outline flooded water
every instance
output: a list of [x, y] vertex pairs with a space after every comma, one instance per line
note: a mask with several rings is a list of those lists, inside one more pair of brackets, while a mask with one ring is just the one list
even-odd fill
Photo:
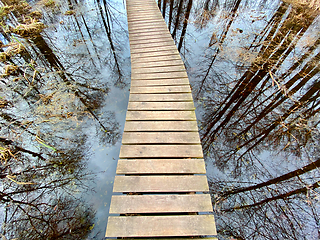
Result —
[[[320, 239], [319, 178], [319, 102], [320, 89], [319, 76], [319, 45], [320, 25], [318, 1], [294, 0], [286, 1], [248, 0], [156, 0], [160, 8], [183, 59], [191, 82], [197, 113], [219, 239]], [[0, 38], [1, 42], [0, 121], [1, 195], [0, 220], [2, 224], [1, 232], [3, 239], [104, 239], [113, 180], [120, 148], [130, 85], [130, 53], [124, 0], [44, 0], [40, 1], [2, 0], [0, 13], [1, 23]]]

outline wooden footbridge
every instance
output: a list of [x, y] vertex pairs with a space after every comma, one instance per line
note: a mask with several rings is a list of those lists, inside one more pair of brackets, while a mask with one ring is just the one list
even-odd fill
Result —
[[125, 126], [114, 185], [107, 227], [106, 237], [112, 238], [178, 238], [201, 237], [214, 238], [216, 232], [212, 206], [210, 197], [205, 168], [189, 81], [183, 63], [159, 10], [154, 0], [127, 0], [127, 9], [132, 70], [130, 94]]

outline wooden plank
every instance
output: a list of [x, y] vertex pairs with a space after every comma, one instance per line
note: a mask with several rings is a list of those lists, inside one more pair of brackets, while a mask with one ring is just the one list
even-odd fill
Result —
[[163, 22], [163, 18], [156, 18], [154, 19], [149, 19], [148, 21], [142, 20], [141, 21], [137, 20], [132, 22], [129, 21], [128, 23], [128, 27], [135, 26], [147, 25], [153, 23], [158, 24], [162, 24]]
[[174, 195], [124, 195], [112, 196], [109, 213], [113, 214], [120, 213], [159, 213], [182, 212], [213, 212], [210, 194], [196, 194], [178, 195]]
[[201, 145], [122, 145], [120, 151], [119, 159], [120, 158], [124, 159], [127, 158], [183, 158], [203, 158], [202, 150]]
[[159, 24], [161, 25], [165, 24], [166, 26], [166, 24], [162, 17], [161, 18], [157, 17], [150, 20], [146, 21], [144, 21], [128, 22], [128, 27], [135, 27], [146, 26], [154, 24], [159, 25]]
[[148, 1], [138, 2], [139, 1], [132, 2], [128, 2], [127, 0], [127, 10], [130, 10], [132, 8], [140, 8], [144, 9], [146, 7], [156, 9], [159, 11], [157, 7], [153, 2]]
[[163, 20], [162, 16], [158, 16], [160, 15], [156, 16], [149, 16], [135, 17], [131, 17], [127, 18], [127, 21], [132, 24], [138, 22], [147, 22], [153, 20], [151, 21], [156, 20], [163, 21]]
[[179, 236], [189, 236], [212, 235], [216, 235], [215, 222], [213, 215], [186, 215], [182, 216], [112, 216], [108, 217], [108, 226], [107, 228], [106, 237], [159, 237], [172, 236], [170, 237]]
[[199, 135], [197, 132], [124, 132], [122, 138], [122, 144], [200, 144], [200, 140]]
[[127, 12], [129, 16], [130, 15], [137, 13], [144, 12], [159, 12], [159, 10], [156, 6], [152, 5], [145, 5], [143, 6], [129, 6], [129, 8], [127, 8]]
[[169, 94], [169, 93], [173, 94], [178, 93], [191, 93], [191, 89], [189, 85], [185, 85], [181, 86], [154, 86], [148, 87], [150, 86], [140, 87], [132, 87], [130, 88], [130, 92], [133, 94], [142, 94], [147, 93], [145, 94], [164, 93]]
[[[130, 92], [134, 94], [148, 93], [152, 94], [150, 93], [191, 93], [191, 89], [190, 86], [186, 85], [182, 86], [156, 86], [148, 87], [150, 86], [142, 87], [132, 87], [130, 88]], [[140, 79], [142, 78], [137, 78]]]
[[133, 70], [141, 68], [141, 69], [146, 68], [158, 67], [175, 66], [179, 66], [184, 67], [184, 65], [180, 58], [175, 59], [177, 60], [173, 59], [173, 60], [170, 59], [166, 61], [158, 61], [154, 62], [150, 61], [142, 62], [133, 62], [131, 65], [131, 69]]
[[195, 110], [195, 108], [193, 102], [129, 102], [128, 106], [128, 110]]
[[140, 53], [161, 51], [176, 50], [176, 46], [174, 45], [169, 45], [165, 46], [159, 46], [151, 47], [143, 48], [145, 47], [139, 48], [131, 49], [131, 54], [136, 54]]
[[195, 121], [126, 121], [124, 131], [130, 132], [133, 131], [184, 131], [191, 131], [198, 132], [197, 122]]
[[160, 15], [162, 19], [162, 14], [160, 13], [158, 9], [150, 9], [147, 11], [141, 8], [141, 9], [136, 8], [138, 9], [132, 9], [132, 11], [128, 14], [127, 15], [127, 19], [129, 19], [133, 17], [138, 18], [142, 18], [146, 16], [155, 17], [159, 17]]
[[153, 193], [168, 192], [166, 193], [175, 192], [208, 192], [209, 190], [207, 181], [207, 177], [204, 175], [157, 175], [153, 176], [115, 176], [113, 190], [113, 192], [121, 192], [126, 193], [130, 192]]
[[160, 29], [164, 29], [168, 30], [167, 26], [164, 22], [160, 22], [161, 21], [154, 23], [154, 22], [143, 24], [136, 24], [128, 26], [129, 32], [144, 31], [152, 30], [160, 28]]
[[[173, 54], [179, 55], [178, 51], [175, 49], [176, 50], [172, 50], [168, 49], [170, 50], [164, 50], [156, 52], [150, 52], [136, 53], [132, 53], [131, 55], [131, 59], [138, 58], [154, 57], [170, 55], [175, 55]], [[157, 37], [155, 36], [150, 36], [153, 37]]]
[[130, 33], [138, 30], [139, 31], [147, 29], [155, 29], [162, 28], [168, 30], [168, 28], [165, 22], [164, 21], [160, 21], [156, 20], [158, 21], [153, 21], [141, 22], [134, 24], [127, 25]]
[[126, 116], [126, 120], [129, 121], [150, 120], [187, 120], [185, 121], [192, 120], [196, 120], [196, 116], [194, 111], [128, 111]]
[[140, 68], [132, 69], [132, 74], [138, 74], [157, 73], [170, 72], [174, 72], [178, 71], [185, 72], [185, 70], [184, 65], [180, 64], [182, 65], [175, 66], [157, 67], [144, 68]]
[[157, 16], [161, 16], [162, 18], [162, 14], [161, 14], [158, 9], [150, 9], [146, 10], [142, 8], [138, 9], [134, 9], [130, 12], [131, 13], [127, 15], [127, 18], [134, 17], [140, 18], [146, 16], [150, 16], [152, 17]]
[[145, 159], [123, 160], [119, 159], [117, 167], [117, 174], [206, 174], [205, 164], [203, 159]]
[[136, 49], [145, 48], [150, 48], [166, 46], [172, 46], [173, 44], [171, 40], [170, 38], [170, 40], [162, 42], [150, 43], [149, 42], [133, 45], [130, 46], [131, 51]]
[[[149, 80], [154, 79], [158, 79], [177, 78], [188, 78], [186, 71], [173, 71], [171, 72], [167, 71], [167, 72], [149, 73], [132, 73], [131, 76], [132, 79], [139, 80], [147, 79]], [[152, 92], [147, 92], [150, 93], [154, 93], [154, 91], [150, 91]], [[191, 92], [191, 88], [190, 91], [188, 91], [186, 92]], [[176, 89], [178, 89], [177, 86]], [[168, 91], [171, 92], [171, 91], [172, 90]], [[186, 87], [185, 85], [184, 87]], [[159, 86], [158, 88], [160, 88]], [[168, 89], [170, 89], [169, 87]], [[166, 90], [165, 92], [167, 92]], [[175, 92], [177, 92], [176, 90]], [[179, 90], [178, 92], [180, 92]]]
[[132, 17], [137, 18], [141, 18], [146, 16], [151, 17], [161, 17], [162, 19], [162, 14], [158, 11], [160, 10], [155, 9], [155, 10], [150, 9], [149, 11], [145, 11], [144, 9], [133, 9], [133, 11], [129, 12], [131, 13], [127, 15], [127, 19], [134, 18]]
[[182, 61], [180, 57], [180, 55], [174, 54], [172, 55], [154, 56], [146, 58], [140, 58], [132, 56], [131, 57], [131, 61], [132, 65], [138, 64], [141, 63], [147, 63], [163, 61], [167, 61], [178, 60]]
[[147, 86], [166, 86], [183, 85], [189, 85], [189, 81], [187, 78], [183, 78], [181, 79], [170, 79], [152, 80], [133, 80], [131, 81], [131, 85], [132, 87]]
[[136, 39], [138, 40], [131, 39], [130, 42], [130, 46], [137, 45], [139, 45], [149, 43], [154, 43], [163, 42], [172, 41], [174, 40], [170, 37], [172, 36], [162, 36], [164, 37], [160, 38], [157, 37], [153, 39]]
[[[159, 12], [155, 7], [151, 6], [145, 6], [144, 8], [140, 7], [138, 7], [127, 9], [127, 14], [130, 16], [137, 16], [137, 14], [141, 14], [142, 17], [144, 15], [142, 14], [147, 14]], [[157, 14], [158, 16], [158, 13]]]
[[149, 29], [144, 29], [136, 30], [138, 29], [130, 31], [130, 33], [129, 33], [131, 36], [145, 34], [149, 35], [151, 34], [164, 33], [168, 31], [168, 30], [165, 26], [161, 27], [159, 26], [155, 28], [150, 27]]
[[155, 101], [155, 102], [159, 101], [163, 101], [167, 102], [171, 101], [175, 102], [182, 101], [193, 101], [192, 95], [189, 93], [183, 93], [165, 94], [133, 94], [131, 93], [129, 97], [129, 101], [134, 102], [134, 101], [141, 102], [143, 101], [148, 102], [148, 101], [151, 102]]
[[162, 18], [157, 18], [155, 19], [151, 19], [147, 21], [144, 20], [140, 21], [128, 22], [128, 27], [135, 26], [139, 26], [146, 25], [154, 23], [157, 24], [162, 24], [163, 22], [163, 18], [161, 19]]
[[168, 30], [163, 28], [161, 28], [163, 29], [158, 28], [148, 31], [133, 31], [129, 33], [129, 37], [138, 37], [142, 36], [144, 37], [153, 36], [155, 35], [160, 36], [168, 33]]
[[155, 39], [156, 41], [160, 41], [160, 38], [165, 38], [163, 39], [168, 40], [172, 39], [171, 36], [166, 34], [161, 36], [161, 35], [156, 34], [144, 35], [130, 35], [129, 33], [129, 40], [131, 45], [134, 42], [138, 41], [140, 43], [144, 41], [146, 41], [150, 40], [150, 43], [152, 39]]

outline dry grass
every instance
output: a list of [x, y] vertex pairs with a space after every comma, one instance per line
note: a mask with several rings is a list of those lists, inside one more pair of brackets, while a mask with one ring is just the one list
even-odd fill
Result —
[[0, 145], [0, 159], [1, 163], [3, 166], [7, 165], [8, 160], [13, 156], [13, 155], [9, 148], [5, 147], [1, 147]]
[[7, 48], [6, 49], [4, 52], [0, 52], [0, 62], [4, 62], [8, 60], [10, 58], [18, 54], [22, 54], [25, 53], [26, 49], [25, 48], [21, 43], [17, 42], [10, 42], [9, 44], [2, 46]]
[[30, 37], [38, 35], [42, 32], [45, 27], [45, 26], [41, 21], [40, 23], [37, 19], [31, 18], [24, 24], [19, 24], [16, 28], [12, 29], [12, 32], [24, 37]]
[[305, 6], [317, 11], [320, 10], [320, 0], [282, 0], [289, 3], [290, 3], [294, 5], [298, 5], [297, 4]]
[[6, 100], [0, 97], [0, 109], [5, 108], [9, 105], [9, 102]]
[[30, 17], [35, 18], [33, 19], [38, 19], [42, 18], [42, 13], [39, 11], [34, 11], [30, 13]]
[[2, 20], [7, 17], [7, 15], [15, 8], [12, 6], [2, 6], [4, 7], [0, 7], [0, 19]]
[[68, 10], [70, 11], [67, 11], [63, 14], [66, 15], [75, 15], [75, 11]]
[[18, 68], [17, 66], [13, 65], [5, 65], [4, 68], [4, 75], [8, 76], [9, 75], [13, 74]]

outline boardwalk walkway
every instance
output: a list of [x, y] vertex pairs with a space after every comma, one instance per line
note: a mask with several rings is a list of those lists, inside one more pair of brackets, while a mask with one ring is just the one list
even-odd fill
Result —
[[130, 94], [125, 126], [115, 180], [107, 228], [106, 237], [125, 237], [129, 238], [144, 237], [148, 238], [161, 237], [197, 237], [204, 236], [211, 237], [216, 234], [215, 223], [212, 213], [212, 205], [208, 187], [205, 168], [189, 81], [182, 61], [160, 12], [154, 0], [127, 0], [127, 9], [132, 69]]

